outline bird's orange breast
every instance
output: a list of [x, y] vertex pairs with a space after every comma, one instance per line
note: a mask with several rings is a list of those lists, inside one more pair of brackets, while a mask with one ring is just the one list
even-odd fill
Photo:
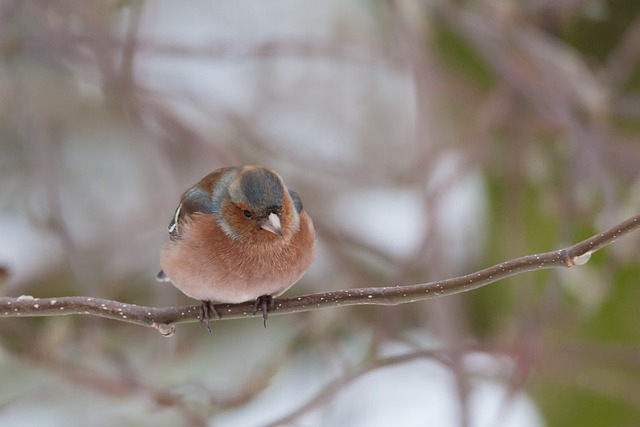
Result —
[[310, 266], [315, 256], [315, 231], [310, 217], [304, 211], [300, 213], [299, 225], [296, 230], [290, 230], [281, 237], [262, 229], [248, 240], [235, 240], [226, 235], [220, 226], [215, 215], [195, 214], [182, 225], [181, 239], [167, 243], [162, 250], [160, 263], [164, 271], [175, 286], [188, 296], [197, 299], [233, 303], [248, 301], [263, 295], [278, 296], [298, 281]]

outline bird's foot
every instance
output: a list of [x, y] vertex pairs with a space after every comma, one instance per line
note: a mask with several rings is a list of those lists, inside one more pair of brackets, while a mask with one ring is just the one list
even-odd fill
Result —
[[275, 307], [275, 301], [271, 295], [263, 295], [258, 297], [255, 302], [253, 312], [254, 316], [260, 307], [263, 315], [263, 322], [265, 329], [267, 321], [269, 311]]
[[210, 323], [211, 314], [213, 314], [217, 320], [221, 319], [220, 315], [212, 302], [207, 300], [203, 300], [200, 309], [199, 317], [201, 326], [203, 322], [208, 332], [210, 333], [212, 332], [211, 328]]

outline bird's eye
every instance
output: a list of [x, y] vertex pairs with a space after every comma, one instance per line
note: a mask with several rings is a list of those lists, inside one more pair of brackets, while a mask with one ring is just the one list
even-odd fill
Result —
[[253, 214], [251, 211], [247, 210], [243, 210], [243, 213], [245, 217], [250, 218], [254, 215]]

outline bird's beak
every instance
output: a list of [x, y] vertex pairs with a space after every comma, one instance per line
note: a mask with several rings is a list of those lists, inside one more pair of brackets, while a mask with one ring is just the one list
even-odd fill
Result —
[[274, 213], [270, 213], [266, 219], [260, 227], [281, 237], [282, 237], [282, 230], [281, 223], [280, 219], [278, 215]]

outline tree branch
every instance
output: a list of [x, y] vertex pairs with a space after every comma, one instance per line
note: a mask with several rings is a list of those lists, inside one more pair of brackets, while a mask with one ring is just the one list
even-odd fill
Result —
[[[322, 308], [357, 305], [396, 305], [460, 293], [478, 288], [513, 275], [535, 270], [582, 265], [588, 261], [592, 253], [613, 243], [618, 239], [640, 228], [640, 215], [636, 215], [605, 231], [564, 249], [516, 258], [464, 276], [420, 284], [349, 289], [274, 300], [276, 306], [270, 311], [270, 315], [304, 312]], [[79, 296], [52, 298], [34, 298], [29, 295], [16, 298], [0, 297], [0, 317], [14, 317], [53, 316], [75, 314], [93, 315], [155, 328], [165, 336], [173, 335], [175, 324], [199, 321], [200, 306], [174, 307], [161, 308], [140, 306], [99, 298]], [[223, 320], [254, 316], [254, 301], [238, 304], [216, 304], [215, 308]]]

